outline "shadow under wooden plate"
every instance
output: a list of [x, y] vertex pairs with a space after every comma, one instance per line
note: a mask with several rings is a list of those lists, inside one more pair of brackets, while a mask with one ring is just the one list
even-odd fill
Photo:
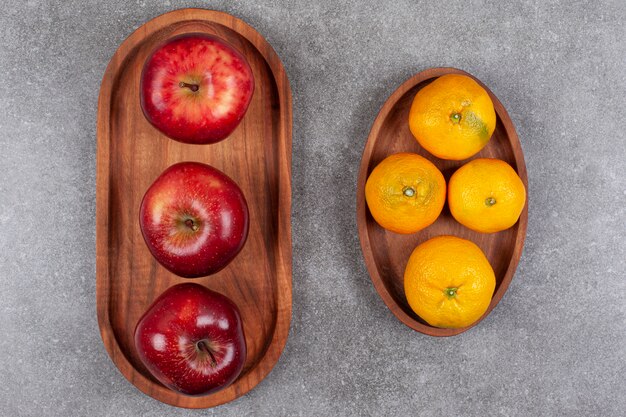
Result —
[[[526, 168], [523, 153], [513, 124], [503, 105], [487, 87], [469, 73], [453, 68], [431, 68], [415, 75], [400, 86], [385, 102], [372, 127], [362, 157], [357, 186], [357, 222], [362, 250], [371, 279], [379, 294], [387, 306], [399, 320], [416, 331], [433, 336], [451, 336], [464, 332], [484, 319], [499, 302], [513, 277], [521, 255], [526, 233], [528, 212], [526, 204], [518, 222], [510, 229], [492, 234], [484, 234], [473, 231], [461, 225], [452, 217], [446, 204], [440, 216], [435, 223], [417, 233], [408, 235], [397, 234], [384, 229], [375, 222], [367, 208], [364, 189], [367, 178], [373, 169], [387, 156], [401, 152], [413, 152], [426, 157], [440, 169], [448, 182], [455, 170], [473, 158], [498, 158], [510, 164], [517, 172], [528, 190]], [[496, 278], [496, 288], [491, 302], [485, 314], [471, 326], [458, 329], [441, 329], [429, 325], [414, 313], [408, 304], [404, 292], [403, 277], [408, 258], [417, 245], [433, 237], [441, 235], [453, 235], [473, 241], [483, 250], [494, 270]], [[463, 161], [452, 161], [439, 159], [420, 147], [409, 130], [408, 115], [415, 93], [441, 75], [452, 73], [468, 75], [473, 78], [487, 90], [493, 102], [497, 116], [496, 128], [488, 145], [475, 156]]]
[[[125, 377], [143, 392], [163, 402], [180, 407], [205, 408], [231, 401], [252, 389], [268, 374], [278, 360], [287, 339], [291, 315], [291, 281], [292, 265], [290, 212], [291, 208], [291, 90], [280, 59], [261, 35], [244, 22], [225, 13], [198, 9], [182, 9], [162, 15], [141, 26], [119, 47], [109, 64], [102, 81], [98, 107], [97, 134], [97, 207], [96, 212], [97, 296], [97, 315], [103, 341], [110, 356]], [[188, 397], [170, 390], [156, 381], [142, 364], [135, 349], [133, 335], [137, 321], [154, 299], [170, 286], [189, 280], [175, 276], [156, 262], [143, 241], [138, 222], [141, 199], [149, 186], [165, 168], [180, 161], [201, 161], [220, 169], [238, 183], [247, 198], [250, 214], [250, 232], [244, 248], [228, 267], [213, 276], [193, 280], [230, 297], [241, 310], [248, 349], [247, 361], [239, 378], [226, 389], [204, 397]], [[219, 36], [239, 50], [249, 62], [255, 77], [255, 92], [243, 121], [229, 138], [214, 145], [190, 145], [177, 142], [166, 137], [149, 124], [142, 114], [139, 102], [140, 75], [145, 59], [158, 44], [175, 35], [190, 32], [202, 32]]]

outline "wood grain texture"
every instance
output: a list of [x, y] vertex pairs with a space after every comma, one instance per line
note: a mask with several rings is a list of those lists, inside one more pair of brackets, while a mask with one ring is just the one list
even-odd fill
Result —
[[[521, 255], [526, 234], [528, 213], [526, 204], [518, 222], [510, 229], [492, 234], [484, 234], [472, 231], [454, 220], [446, 204], [440, 216], [434, 224], [415, 234], [403, 235], [387, 231], [376, 223], [369, 212], [365, 199], [365, 184], [370, 172], [386, 157], [397, 152], [412, 152], [420, 154], [434, 163], [442, 172], [447, 182], [454, 171], [470, 160], [483, 157], [503, 159], [515, 169], [528, 190], [527, 173], [522, 150], [513, 124], [503, 105], [487, 87], [469, 73], [453, 68], [431, 68], [415, 75], [400, 86], [384, 104], [372, 127], [362, 156], [357, 187], [357, 222], [363, 255], [373, 284], [387, 306], [399, 320], [416, 331], [433, 336], [451, 336], [464, 332], [484, 319], [498, 303], [507, 289], [512, 279]], [[439, 235], [453, 235], [473, 241], [484, 251], [494, 270], [497, 282], [493, 298], [485, 314], [471, 326], [458, 329], [442, 329], [430, 326], [413, 312], [406, 299], [403, 287], [403, 275], [409, 257], [415, 247], [426, 240]], [[440, 76], [451, 73], [468, 75], [473, 78], [487, 90], [493, 102], [497, 116], [496, 128], [488, 145], [476, 155], [464, 161], [451, 161], [439, 159], [421, 148], [410, 132], [408, 122], [409, 110], [416, 92]]]
[[[104, 75], [99, 96], [97, 126], [97, 168], [96, 249], [97, 261], [96, 280], [97, 314], [103, 342], [111, 358], [125, 377], [143, 392], [163, 402], [180, 407], [205, 408], [231, 401], [252, 389], [270, 372], [280, 356], [288, 335], [292, 304], [291, 287], [292, 259], [290, 214], [291, 210], [291, 140], [292, 118], [291, 92], [285, 71], [277, 54], [259, 33], [242, 21], [225, 13], [198, 9], [183, 9], [164, 14], [142, 25], [121, 45], [112, 58]], [[227, 268], [212, 276], [194, 280], [231, 298], [241, 310], [249, 356], [241, 374], [231, 387], [205, 397], [188, 397], [169, 390], [156, 381], [141, 363], [134, 346], [133, 331], [139, 318], [157, 296], [170, 286], [188, 280], [173, 275], [155, 261], [144, 242], [139, 227], [139, 210], [141, 199], [149, 186], [164, 169], [179, 161], [197, 161], [207, 163], [221, 170], [237, 182], [246, 196], [250, 212], [250, 233], [244, 248]], [[239, 50], [249, 62], [256, 80], [254, 96], [243, 121], [228, 139], [213, 145], [188, 145], [171, 140], [153, 128], [143, 116], [139, 102], [140, 75], [145, 59], [156, 46], [172, 36], [190, 32], [202, 32], [219, 36]]]

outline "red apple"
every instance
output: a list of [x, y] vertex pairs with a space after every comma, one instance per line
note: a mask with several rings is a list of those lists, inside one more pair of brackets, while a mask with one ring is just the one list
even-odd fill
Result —
[[143, 198], [140, 209], [140, 226], [145, 241], [150, 251], [159, 263], [172, 272], [180, 276], [190, 278], [209, 275], [217, 272], [226, 266], [241, 250], [247, 238], [249, 226], [249, 217], [247, 204], [243, 193], [234, 181], [220, 171], [208, 165], [195, 162], [183, 162], [171, 166], [162, 173], [149, 188]]
[[246, 344], [240, 314], [235, 304], [225, 296], [194, 283], [186, 283], [173, 286], [158, 297], [138, 322], [135, 332], [135, 345], [140, 358], [149, 371], [163, 384], [173, 390], [189, 395], [205, 395], [219, 390], [231, 384], [241, 372], [246, 358]]
[[141, 106], [147, 120], [159, 130], [171, 138], [184, 143], [203, 144], [218, 142], [228, 137], [241, 121], [247, 109], [254, 91], [254, 77], [249, 64], [239, 52], [220, 38], [200, 33], [192, 33], [173, 37], [160, 46], [149, 56], [142, 71], [140, 92]]

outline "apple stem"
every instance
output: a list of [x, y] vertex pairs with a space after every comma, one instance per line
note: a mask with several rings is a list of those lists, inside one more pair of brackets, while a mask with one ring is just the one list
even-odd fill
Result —
[[200, 228], [195, 223], [194, 221], [190, 219], [186, 219], [185, 221], [185, 225], [190, 228], [190, 229], [195, 232]]
[[179, 84], [179, 87], [182, 88], [188, 88], [193, 92], [197, 92], [199, 89], [199, 85], [195, 84], [190, 84], [181, 81]]
[[211, 367], [216, 367], [217, 365], [217, 361], [215, 357], [211, 348], [206, 344], [205, 340], [200, 340], [202, 341], [197, 342], [197, 347], [201, 350], [208, 354], [211, 360]]

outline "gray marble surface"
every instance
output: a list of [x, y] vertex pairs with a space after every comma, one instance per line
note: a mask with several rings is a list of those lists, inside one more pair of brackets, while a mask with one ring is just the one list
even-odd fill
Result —
[[[122, 1], [70, 1], [4, 0], [0, 12], [0, 416], [180, 416], [184, 415], [273, 416], [415, 415], [430, 416], [623, 416], [626, 408], [626, 253], [625, 107], [626, 87], [625, 1], [389, 1]], [[224, 10], [245, 20], [261, 32], [281, 56], [293, 88], [293, 319], [286, 350], [271, 374], [250, 393], [232, 403], [210, 410], [192, 412], [163, 405], [139, 392], [117, 371], [101, 343], [95, 313], [95, 124], [98, 90], [105, 67], [119, 44], [142, 23], [162, 13], [188, 5]], [[355, 186], [361, 152], [373, 119], [389, 94], [409, 76], [430, 66], [454, 66], [470, 71], [486, 83], [503, 102], [517, 127], [528, 165], [530, 208], [527, 243], [515, 278], [499, 306], [476, 328], [455, 338], [437, 339], [418, 334], [401, 324], [387, 309], [374, 290], [361, 257], [355, 219]]]

